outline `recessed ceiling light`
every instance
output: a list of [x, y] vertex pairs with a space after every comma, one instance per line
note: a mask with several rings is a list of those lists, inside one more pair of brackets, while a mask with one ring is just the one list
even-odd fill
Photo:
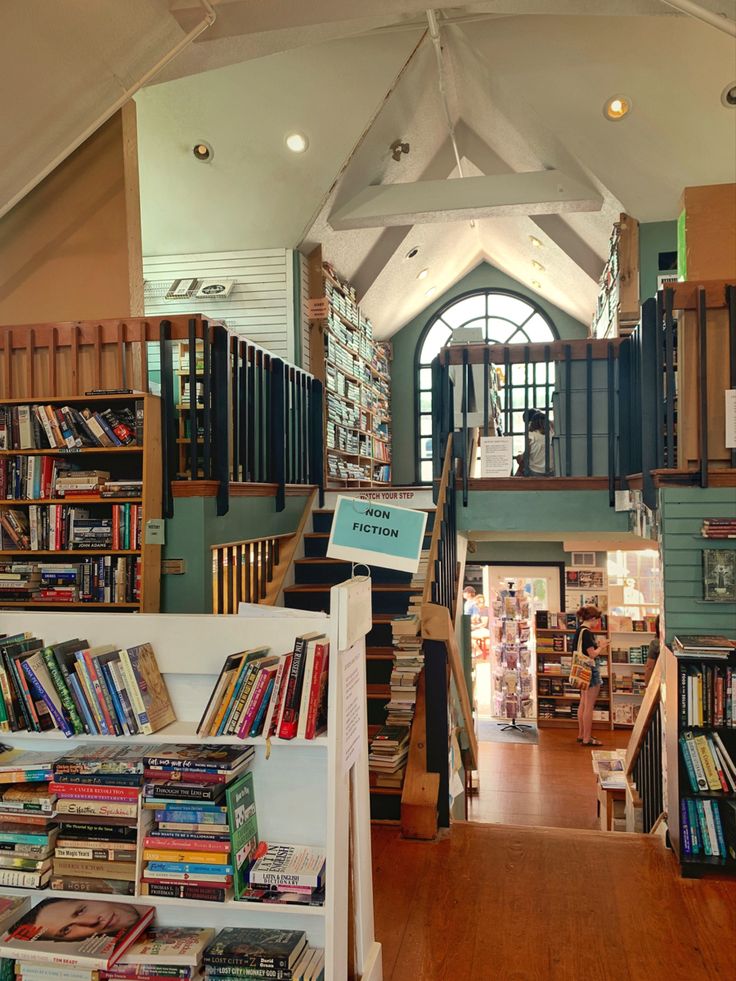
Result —
[[212, 160], [214, 152], [212, 146], [208, 143], [204, 141], [199, 141], [193, 146], [192, 151], [193, 154], [196, 159], [202, 162], [208, 162]]
[[618, 121], [628, 114], [632, 106], [631, 101], [628, 97], [621, 95], [616, 95], [608, 99], [604, 105], [603, 110], [604, 116], [610, 121]]
[[431, 286], [430, 288], [426, 290], [425, 295], [427, 297], [431, 296], [437, 291], [437, 287], [435, 286]]
[[539, 290], [543, 287], [542, 286], [541, 282], [537, 280], [533, 280], [531, 284], [533, 288]]
[[293, 152], [299, 154], [304, 152], [308, 149], [309, 143], [308, 138], [303, 134], [299, 132], [295, 132], [287, 135], [285, 141], [288, 148]]
[[419, 247], [413, 246], [406, 254], [406, 258], [411, 259], [415, 257], [419, 254]]
[[728, 108], [736, 108], [736, 81], [735, 81], [728, 84], [722, 92], [721, 99], [723, 105]]
[[426, 278], [427, 277], [429, 272], [428, 268], [424, 268], [426, 269], [421, 270], [417, 276], [417, 280], [422, 280]]
[[529, 239], [532, 245], [536, 248], [540, 248], [540, 249], [544, 247], [543, 243], [540, 239], [533, 235], [529, 235]]
[[532, 260], [531, 265], [537, 270], [541, 272], [545, 272], [545, 268], [542, 263], [537, 260]]

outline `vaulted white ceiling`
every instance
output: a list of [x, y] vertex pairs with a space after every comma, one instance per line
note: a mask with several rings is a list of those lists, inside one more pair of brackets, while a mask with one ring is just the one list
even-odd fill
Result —
[[[487, 0], [462, 4], [439, 12], [450, 103], [466, 176], [559, 169], [593, 188], [604, 201], [600, 212], [503, 218], [336, 232], [329, 223], [334, 210], [369, 185], [458, 176], [438, 91], [436, 66], [426, 31], [424, 3], [402, 0], [212, 0], [218, 18], [138, 95], [144, 252], [154, 254], [282, 246], [308, 249], [318, 241], [341, 274], [355, 281], [382, 336], [390, 335], [427, 305], [427, 287], [442, 291], [484, 258], [528, 285], [538, 279], [542, 295], [585, 323], [590, 319], [612, 223], [622, 209], [643, 221], [675, 218], [683, 186], [736, 180], [736, 111], [720, 105], [721, 91], [736, 78], [735, 40], [654, 0]], [[200, 24], [206, 11], [201, 0], [89, 0], [60, 4], [39, 0], [3, 0], [0, 39], [0, 84], [5, 95], [0, 115], [14, 142], [0, 170], [0, 212], [78, 141], [137, 81]], [[633, 110], [625, 120], [612, 125], [601, 114], [605, 99], [620, 92], [632, 98]], [[284, 135], [295, 129], [310, 137], [308, 153], [294, 157], [284, 146]], [[190, 154], [193, 143], [204, 139], [214, 146], [213, 162], [202, 165]], [[701, 0], [703, 6], [736, 17], [736, 0]], [[398, 137], [410, 142], [411, 152], [395, 163], [387, 147]], [[421, 250], [414, 261], [404, 257], [413, 245]], [[415, 274], [425, 266], [431, 274], [420, 283]], [[530, 234], [544, 244], [533, 250]]]

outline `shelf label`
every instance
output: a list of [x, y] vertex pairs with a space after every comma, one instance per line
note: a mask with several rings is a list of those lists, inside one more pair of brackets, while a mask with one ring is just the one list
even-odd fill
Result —
[[165, 524], [164, 519], [150, 519], [146, 522], [145, 531], [145, 545], [165, 545]]
[[340, 495], [337, 500], [327, 552], [327, 557], [374, 565], [412, 573], [417, 571], [421, 554], [427, 517], [426, 512], [380, 503], [368, 502]]

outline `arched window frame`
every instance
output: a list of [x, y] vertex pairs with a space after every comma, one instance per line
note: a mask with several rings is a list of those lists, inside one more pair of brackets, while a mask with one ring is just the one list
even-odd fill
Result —
[[[414, 436], [415, 480], [416, 484], [425, 484], [431, 481], [422, 480], [421, 469], [422, 461], [430, 458], [421, 454], [421, 440], [427, 438], [427, 434], [421, 435], [422, 417], [431, 414], [431, 389], [429, 389], [429, 412], [422, 410], [422, 395], [427, 393], [428, 389], [421, 385], [421, 368], [429, 369], [431, 362], [421, 362], [422, 350], [428, 334], [438, 321], [443, 321], [452, 334], [456, 330], [475, 323], [480, 319], [485, 319], [486, 343], [492, 344], [505, 343], [531, 343], [530, 339], [524, 330], [524, 326], [537, 314], [543, 319], [550, 331], [552, 340], [559, 340], [559, 333], [553, 321], [545, 310], [529, 296], [516, 291], [500, 288], [483, 288], [466, 291], [452, 298], [435, 311], [426, 324], [416, 344], [414, 362], [415, 399], [414, 412], [415, 432]], [[511, 297], [524, 303], [530, 310], [529, 314], [521, 323], [489, 313], [489, 299], [495, 296]], [[473, 296], [483, 296], [485, 300], [485, 313], [482, 318], [473, 315], [465, 322], [452, 327], [444, 320], [444, 315], [459, 303]], [[488, 320], [506, 320], [513, 328], [507, 341], [488, 337]], [[515, 338], [520, 331], [523, 337]]]

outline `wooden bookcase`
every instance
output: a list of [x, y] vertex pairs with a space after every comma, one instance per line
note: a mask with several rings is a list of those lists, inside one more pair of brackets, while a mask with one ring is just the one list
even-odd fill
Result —
[[[539, 689], [541, 679], [549, 679], [560, 682], [564, 689], [570, 672], [559, 669], [555, 672], [540, 670], [540, 662], [559, 660], [563, 656], [572, 656], [572, 651], [568, 650], [568, 646], [576, 631], [565, 628], [543, 628], [535, 627], [535, 633], [537, 648], [536, 656], [537, 666], [537, 689], [538, 723], [539, 727], [577, 727], [577, 717], [571, 718], [544, 717], [540, 714], [539, 705], [543, 702], [549, 701], [579, 704], [579, 694], [574, 694], [562, 692], [558, 694], [543, 695]], [[609, 650], [607, 676], [603, 680], [607, 682], [608, 690], [606, 694], [602, 692], [595, 705], [607, 705], [610, 720], [593, 720], [593, 729], [611, 729], [611, 664]], [[552, 640], [555, 636], [562, 637], [564, 650], [551, 652], [539, 650], [539, 638]], [[597, 636], [608, 636], [605, 631], [596, 631]]]
[[[350, 615], [353, 585], [349, 582], [331, 588], [331, 615], [260, 607], [257, 614], [228, 617], [207, 615], [149, 615], [0, 612], [0, 632], [10, 635], [27, 629], [50, 644], [71, 637], [85, 637], [92, 646], [110, 642], [126, 647], [151, 642], [178, 720], [150, 736], [126, 737], [122, 742], [154, 745], [167, 743], [253, 745], [256, 755], [252, 766], [259, 837], [263, 841], [303, 844], [326, 849], [326, 893], [324, 906], [278, 905], [231, 900], [223, 903], [146, 896], [133, 900], [156, 906], [156, 922], [163, 926], [262, 927], [306, 930], [310, 945], [325, 948], [325, 981], [345, 981], [351, 948], [355, 974], [362, 981], [381, 981], [381, 946], [374, 939], [365, 687], [365, 637]], [[330, 641], [328, 732], [312, 740], [196, 736], [196, 726], [227, 655], [242, 649], [244, 636], [249, 646], [266, 647], [279, 656], [291, 650], [296, 636], [316, 629], [326, 634]], [[16, 748], [63, 752], [85, 743], [111, 742], [115, 736], [82, 736], [66, 740], [61, 733], [4, 732], [1, 739]], [[6, 893], [30, 895], [34, 903], [48, 896], [78, 898], [79, 893], [3, 888]], [[357, 758], [345, 743], [358, 747]]]
[[[622, 631], [610, 629], [609, 636], [611, 643], [610, 661], [611, 677], [610, 681], [611, 701], [611, 716], [613, 728], [633, 728], [635, 721], [620, 721], [615, 718], [615, 711], [617, 704], [626, 703], [634, 705], [638, 710], [641, 706], [645, 691], [644, 687], [638, 692], [626, 693], [615, 690], [615, 676], [632, 679], [632, 688], [635, 675], [643, 678], [646, 667], [646, 653], [640, 662], [630, 660], [630, 652], [632, 647], [647, 647], [655, 635], [652, 630], [640, 631]], [[628, 659], [624, 661], [613, 660], [613, 649], [629, 651]]]
[[624, 337], [629, 335], [640, 321], [639, 222], [626, 214], [621, 214], [618, 222], [614, 224], [609, 245], [609, 257], [599, 282], [599, 293], [591, 331], [592, 336], [598, 338]]
[[86, 447], [75, 449], [18, 449], [0, 450], [0, 457], [52, 456], [74, 461], [82, 469], [103, 469], [110, 472], [112, 479], [130, 478], [143, 481], [141, 498], [45, 498], [41, 499], [7, 498], [0, 500], [0, 510], [7, 509], [27, 510], [30, 506], [77, 505], [108, 516], [114, 504], [136, 503], [141, 506], [141, 544], [139, 549], [15, 550], [0, 550], [0, 562], [37, 560], [51, 564], [56, 557], [68, 563], [71, 559], [110, 555], [113, 560], [121, 556], [140, 557], [140, 597], [138, 602], [119, 603], [4, 600], [0, 593], [0, 608], [17, 606], [26, 609], [102, 609], [152, 613], [158, 612], [160, 601], [160, 545], [146, 543], [147, 522], [161, 517], [162, 488], [161, 433], [161, 409], [159, 397], [148, 394], [135, 393], [122, 395], [72, 396], [65, 398], [0, 400], [0, 407], [41, 404], [45, 405], [105, 408], [119, 406], [134, 407], [136, 401], [143, 401], [143, 445], [112, 447]]
[[[175, 406], [177, 414], [177, 452], [178, 464], [177, 477], [193, 479], [205, 474], [199, 466], [197, 475], [191, 475], [191, 436], [188, 431], [191, 415], [190, 393], [188, 389], [191, 380], [189, 359], [191, 355], [191, 346], [189, 342], [179, 342], [176, 355], [175, 384]], [[197, 391], [194, 407], [197, 414], [197, 429], [204, 425], [204, 403], [200, 397], [199, 387], [204, 384], [204, 342], [198, 339], [195, 343], [195, 380]], [[201, 447], [204, 443], [204, 436], [197, 432], [197, 444]]]
[[354, 288], [340, 281], [322, 258], [321, 248], [317, 247], [309, 258], [309, 302], [311, 371], [323, 383], [325, 391], [325, 477], [327, 486], [360, 488], [390, 483], [391, 464], [390, 369], [387, 345], [374, 343], [371, 324], [358, 307]]

